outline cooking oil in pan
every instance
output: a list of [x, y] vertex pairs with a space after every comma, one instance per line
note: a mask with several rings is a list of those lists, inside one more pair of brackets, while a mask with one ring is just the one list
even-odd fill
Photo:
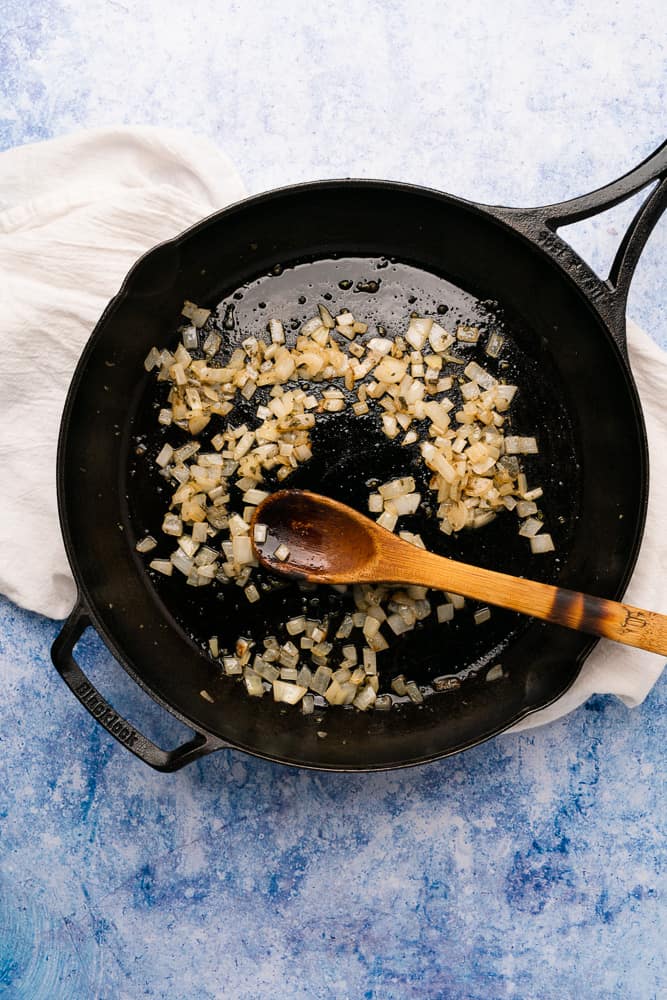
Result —
[[[495, 302], [479, 298], [443, 277], [397, 260], [347, 257], [282, 265], [229, 293], [219, 303], [214, 317], [226, 355], [249, 336], [264, 337], [269, 317], [282, 320], [289, 340], [324, 300], [333, 314], [348, 309], [369, 326], [368, 336], [393, 336], [404, 332], [411, 314], [432, 316], [452, 331], [461, 325], [480, 329], [480, 344], [457, 343], [454, 348], [464, 364], [447, 366], [456, 383], [468, 361], [475, 360], [504, 381], [520, 386], [510, 416], [516, 434], [538, 435], [541, 455], [531, 456], [530, 481], [544, 488], [544, 506], [558, 555], [546, 560], [535, 559], [517, 533], [515, 519], [501, 516], [484, 528], [447, 537], [439, 531], [432, 494], [417, 445], [406, 447], [386, 438], [374, 413], [357, 417], [348, 412], [321, 414], [312, 433], [313, 457], [279, 486], [269, 478], [265, 488], [304, 488], [332, 496], [366, 513], [368, 494], [379, 483], [410, 473], [424, 499], [419, 514], [403, 518], [400, 527], [420, 534], [428, 548], [443, 555], [511, 573], [556, 582], [560, 557], [567, 549], [578, 492], [575, 439], [563, 402], [565, 395], [552, 361], [518, 316], [510, 316]], [[256, 571], [262, 601], [250, 605], [241, 588], [216, 582], [205, 588], [188, 588], [179, 573], [170, 578], [149, 572], [153, 584], [172, 617], [204, 652], [211, 634], [218, 634], [221, 648], [231, 648], [239, 634], [259, 641], [268, 634], [281, 634], [282, 623], [301, 614], [332, 620], [332, 630], [350, 607], [351, 597], [332, 588], [300, 585]], [[496, 608], [484, 624], [475, 625], [473, 601], [449, 622], [439, 625], [432, 614], [412, 631], [394, 639], [379, 661], [385, 691], [394, 675], [404, 673], [425, 686], [441, 674], [463, 675], [496, 661], [505, 644], [526, 626], [526, 618]], [[137, 538], [149, 533], [162, 540], [160, 528], [170, 493], [154, 462], [166, 438], [177, 447], [179, 431], [157, 425], [156, 410], [165, 404], [168, 387], [149, 377], [134, 417], [135, 448], [130, 450], [130, 519]], [[250, 403], [240, 399], [233, 412], [234, 422], [254, 425], [259, 392]], [[499, 358], [488, 358], [482, 346], [493, 329], [505, 338]], [[203, 448], [221, 427], [208, 426], [200, 437]], [[564, 467], [574, 472], [564, 483], [557, 470]]]

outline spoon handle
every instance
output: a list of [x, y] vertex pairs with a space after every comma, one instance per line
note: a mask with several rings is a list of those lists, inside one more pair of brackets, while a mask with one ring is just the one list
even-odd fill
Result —
[[399, 559], [396, 550], [391, 557], [392, 573], [398, 571], [404, 574], [399, 580], [438, 588], [526, 614], [537, 618], [667, 656], [667, 616], [618, 602], [465, 564], [426, 552], [420, 552], [418, 558], [411, 555], [409, 559]]

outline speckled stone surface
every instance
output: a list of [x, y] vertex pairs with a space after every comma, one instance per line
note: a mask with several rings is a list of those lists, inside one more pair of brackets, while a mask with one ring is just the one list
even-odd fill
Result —
[[[664, 766], [667, 690], [664, 678], [635, 712], [601, 696], [559, 723], [521, 736], [505, 736], [459, 757], [410, 771], [352, 776], [307, 774], [224, 751], [171, 777], [153, 773], [120, 748], [77, 704], [50, 666], [49, 648], [59, 625], [0, 601], [0, 993], [15, 1000], [324, 998], [522, 1000], [573, 997], [654, 1000], [667, 994], [666, 817]], [[211, 136], [234, 158], [250, 191], [320, 176], [382, 176], [410, 180], [489, 202], [538, 204], [581, 193], [625, 171], [663, 139], [667, 88], [664, 4], [654, 0], [492, 4], [364, 0], [268, 2], [121, 0], [0, 0], [0, 149], [86, 127], [126, 122], [186, 126]], [[110, 700], [150, 735], [176, 743], [181, 728], [144, 701], [90, 633], [78, 655]], [[632, 288], [629, 312], [665, 347], [667, 221], [661, 222], [645, 251]], [[627, 206], [573, 231], [572, 242], [601, 271], [610, 260], [631, 211]]]

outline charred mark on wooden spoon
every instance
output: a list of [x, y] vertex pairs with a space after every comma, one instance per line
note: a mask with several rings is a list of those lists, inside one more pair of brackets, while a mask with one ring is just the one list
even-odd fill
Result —
[[558, 587], [553, 599], [551, 620], [558, 624], [586, 632], [596, 633], [605, 619], [604, 606], [601, 611], [600, 603], [605, 603], [603, 598], [595, 598], [583, 593], [575, 592]]

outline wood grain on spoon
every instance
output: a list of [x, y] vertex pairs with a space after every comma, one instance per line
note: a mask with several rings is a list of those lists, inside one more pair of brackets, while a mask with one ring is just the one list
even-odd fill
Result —
[[[269, 569], [308, 581], [333, 584], [387, 581], [420, 585], [456, 593], [574, 629], [661, 654], [667, 655], [667, 616], [621, 603], [469, 565], [430, 553], [402, 540], [346, 505], [308, 491], [284, 490], [271, 495], [257, 509], [252, 524], [265, 523], [268, 529], [266, 543], [253, 542], [258, 560]], [[273, 555], [282, 543], [290, 552], [283, 562]]]

